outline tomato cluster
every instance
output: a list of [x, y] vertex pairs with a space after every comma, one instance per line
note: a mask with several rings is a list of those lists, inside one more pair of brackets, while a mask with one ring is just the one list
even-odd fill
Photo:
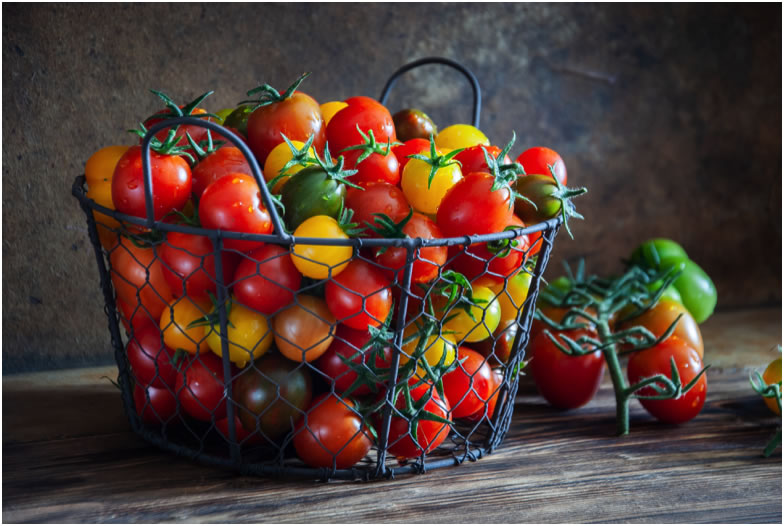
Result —
[[[289, 435], [299, 459], [314, 467], [347, 468], [362, 460], [377, 443], [377, 431], [384, 408], [392, 407], [386, 451], [401, 460], [426, 455], [442, 444], [456, 424], [489, 421], [494, 414], [532, 274], [523, 267], [541, 249], [541, 233], [522, 234], [487, 243], [417, 245], [412, 258], [404, 242], [390, 245], [352, 245], [351, 238], [439, 239], [518, 230], [545, 217], [525, 215], [539, 197], [555, 202], [548, 219], [571, 204], [553, 197], [567, 180], [563, 162], [554, 151], [538, 147], [522, 153], [514, 163], [509, 157], [511, 141], [504, 149], [493, 145], [477, 127], [460, 124], [437, 132], [431, 122], [420, 129], [405, 121], [406, 140], [401, 142], [394, 118], [382, 104], [365, 96], [320, 104], [298, 89], [305, 75], [282, 94], [266, 84], [247, 93], [254, 98], [213, 114], [200, 107], [206, 95], [181, 107], [158, 92], [166, 107], [145, 120], [138, 134], [166, 119], [189, 116], [217, 122], [246, 142], [260, 168], [272, 201], [267, 200], [241, 150], [219, 134], [194, 125], [174, 125], [155, 134], [150, 153], [155, 230], [122, 217], [147, 218], [140, 145], [104, 148], [87, 162], [88, 198], [125, 216], [96, 215], [101, 243], [106, 249], [120, 317], [128, 334], [127, 357], [135, 383], [134, 399], [141, 419], [152, 426], [189, 420], [211, 423], [222, 436], [229, 437], [229, 412], [235, 414], [236, 439], [243, 445], [276, 444]], [[409, 307], [398, 361], [391, 349], [401, 299], [407, 296]], [[285, 243], [273, 226], [276, 213], [289, 234], [309, 242]], [[165, 228], [176, 222], [204, 230]], [[215, 236], [216, 231], [263, 236]], [[521, 197], [522, 186], [534, 188], [530, 197]], [[228, 353], [230, 369], [224, 369], [223, 353]]]

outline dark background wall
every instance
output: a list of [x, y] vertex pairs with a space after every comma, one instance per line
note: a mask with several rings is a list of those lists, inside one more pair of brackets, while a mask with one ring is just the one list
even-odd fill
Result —
[[[217, 90], [207, 106], [212, 110], [236, 104], [248, 89], [264, 82], [283, 88], [304, 71], [314, 72], [301, 88], [323, 102], [358, 95], [378, 96], [389, 74], [403, 63], [435, 54], [464, 62], [481, 80], [484, 96], [482, 127], [493, 142], [503, 145], [515, 129], [518, 139], [513, 155], [533, 145], [548, 145], [561, 153], [568, 167], [570, 184], [588, 186], [591, 192], [577, 202], [587, 221], [573, 223], [575, 241], [561, 233], [548, 275], [560, 273], [560, 260], [585, 257], [590, 272], [604, 274], [620, 269], [620, 261], [637, 242], [656, 236], [676, 238], [717, 283], [720, 309], [781, 303], [781, 77], [781, 5], [753, 5], [380, 4], [44, 5], [3, 3], [3, 214], [3, 373], [110, 362], [112, 357], [93, 253], [87, 239], [85, 220], [69, 188], [88, 157], [101, 146], [134, 142], [125, 130], [159, 108], [150, 88], [161, 89], [182, 103], [209, 89]], [[458, 74], [432, 65], [402, 79], [388, 103], [392, 110], [414, 105], [428, 112], [441, 126], [469, 120], [470, 92]]]

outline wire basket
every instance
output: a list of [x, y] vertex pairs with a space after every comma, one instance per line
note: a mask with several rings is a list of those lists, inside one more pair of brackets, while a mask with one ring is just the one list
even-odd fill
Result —
[[[519, 375], [541, 280], [561, 219], [491, 234], [436, 239], [296, 238], [286, 231], [252, 152], [242, 139], [218, 124], [185, 116], [153, 125], [141, 143], [147, 218], [132, 217], [102, 206], [86, 196], [84, 175], [76, 178], [72, 189], [86, 215], [96, 259], [123, 401], [132, 429], [144, 439], [168, 451], [245, 474], [325, 480], [369, 480], [427, 471], [481, 458], [500, 445], [510, 425]], [[156, 131], [180, 124], [198, 125], [220, 134], [240, 149], [247, 160], [273, 224], [273, 234], [257, 235], [207, 229], [154, 220], [149, 144]], [[462, 65], [435, 57], [408, 64], [393, 74], [380, 99], [384, 102], [398, 75], [422, 64], [437, 63], [452, 66], [465, 74], [474, 89], [474, 125], [478, 127], [480, 95], [477, 79]], [[268, 278], [296, 260], [322, 267], [322, 277], [282, 282]], [[459, 276], [467, 277], [473, 290], [491, 290], [491, 297], [456, 307], [442, 301], [451, 292], [468, 286]], [[303, 255], [303, 248], [341, 251], [346, 255], [332, 266]], [[447, 400], [443, 379], [449, 374], [461, 376], [467, 388], [457, 399]], [[332, 296], [352, 299], [354, 311], [338, 319], [325, 304]], [[374, 256], [380, 251], [398, 251], [404, 263], [396, 269], [383, 265]], [[366, 292], [361, 294], [341, 275], [352, 264]], [[252, 306], [238, 299], [239, 287], [252, 296], [253, 285], [264, 289]], [[461, 333], [448, 324], [466, 313], [475, 324]], [[175, 241], [176, 236], [200, 236], [202, 251]], [[468, 347], [481, 356], [481, 362], [469, 367], [462, 350]], [[372, 306], [381, 298], [392, 306], [384, 320]], [[461, 260], [475, 271], [470, 275], [453, 273], [454, 264]], [[506, 251], [493, 253], [476, 249], [495, 243], [507, 244]], [[341, 418], [354, 426], [332, 433], [328, 427]], [[189, 272], [171, 264], [171, 253], [190, 263]], [[513, 258], [515, 269], [498, 272], [504, 258]], [[494, 304], [507, 319], [496, 321], [488, 311]], [[366, 290], [380, 275], [386, 279], [377, 289]], [[263, 250], [248, 252], [248, 243]], [[528, 239], [518, 247], [509, 241]]]

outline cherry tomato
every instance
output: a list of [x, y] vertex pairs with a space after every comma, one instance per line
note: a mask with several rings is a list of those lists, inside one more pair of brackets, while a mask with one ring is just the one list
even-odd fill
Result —
[[440, 296], [433, 299], [434, 308], [438, 317], [446, 320], [443, 324], [444, 329], [451, 332], [455, 341], [476, 342], [481, 341], [492, 335], [500, 322], [501, 313], [500, 306], [495, 294], [491, 289], [481, 286], [474, 286], [472, 293], [475, 303], [457, 304], [447, 307], [446, 304], [447, 298]]
[[681, 296], [683, 304], [689, 311], [698, 323], [702, 323], [712, 315], [717, 302], [717, 291], [713, 282], [704, 270], [692, 260], [688, 260], [681, 265], [682, 272], [673, 283]]
[[[447, 246], [432, 246], [418, 248], [415, 254], [411, 279], [413, 284], [430, 282], [438, 276], [439, 270], [446, 262], [448, 251]], [[407, 251], [404, 247], [387, 247], [386, 250], [376, 249], [375, 261], [384, 267], [387, 273], [397, 277], [399, 284], [404, 282]], [[444, 237], [441, 231], [435, 223], [427, 217], [418, 213], [414, 213], [409, 221], [404, 225], [402, 232], [410, 238], [435, 239]]]
[[312, 379], [309, 370], [274, 353], [270, 353], [254, 363], [254, 366], [243, 370], [234, 381], [232, 389], [233, 397], [238, 406], [238, 416], [246, 430], [251, 432], [260, 431], [268, 440], [276, 440], [292, 430], [292, 422], [296, 423], [312, 400]]
[[255, 107], [249, 104], [241, 105], [236, 108], [228, 115], [224, 121], [223, 126], [236, 131], [238, 135], [244, 138], [247, 138], [248, 131], [247, 133], [248, 120]]
[[169, 308], [163, 310], [159, 323], [160, 329], [163, 335], [164, 343], [171, 349], [181, 349], [193, 354], [198, 354], [202, 352], [206, 352], [208, 348], [205, 344], [206, 331], [205, 326], [188, 327], [191, 323], [204, 317], [210, 312], [211, 306], [208, 299], [193, 299], [186, 296], [174, 301]]
[[116, 166], [118, 162], [130, 147], [128, 146], [107, 146], [93, 153], [87, 161], [85, 165], [85, 179], [89, 188], [99, 184], [111, 183]]
[[129, 238], [121, 237], [109, 257], [110, 263], [110, 274], [117, 296], [123, 300], [131, 309], [136, 310], [138, 305], [150, 319], [160, 319], [161, 313], [175, 297], [163, 275], [163, 266], [155, 248], [139, 248]]
[[420, 110], [408, 108], [398, 111], [393, 117], [397, 138], [401, 141], [408, 141], [414, 139], [420, 139], [429, 140], [429, 136], [437, 134], [437, 127], [430, 117]]
[[437, 217], [437, 223], [447, 237], [500, 232], [508, 225], [513, 212], [511, 191], [507, 186], [494, 191], [490, 191], [495, 181], [489, 173], [475, 172], [466, 175], [446, 193], [439, 207]]
[[344, 160], [344, 168], [348, 170], [356, 169], [357, 173], [349, 177], [348, 180], [355, 184], [366, 187], [376, 183], [385, 183], [396, 185], [400, 180], [400, 169], [398, 160], [392, 150], [385, 154], [374, 152], [357, 164], [357, 160], [362, 154], [362, 150], [349, 150], [342, 153]]
[[[530, 359], [528, 368], [540, 393], [550, 405], [560, 409], [572, 409], [580, 407], [588, 403], [598, 391], [605, 370], [605, 361], [600, 350], [581, 356], [571, 356], [564, 353], [554, 345], [546, 333], [541, 332], [529, 344]], [[576, 341], [580, 336], [585, 335], [596, 338], [596, 332], [583, 329], [559, 332], [551, 331], [559, 340], [562, 334]]]
[[[324, 279], [337, 276], [346, 268], [353, 255], [353, 248], [349, 246], [312, 245], [296, 243], [293, 248], [292, 261], [299, 271], [305, 276], [315, 279]], [[300, 224], [294, 232], [294, 237], [344, 239], [349, 238], [334, 218], [324, 215], [317, 215], [307, 219]]]
[[477, 351], [489, 359], [495, 364], [507, 364], [514, 348], [514, 343], [518, 329], [518, 325], [515, 318], [502, 318], [492, 337], [473, 344]]
[[633, 251], [630, 258], [632, 263], [645, 268], [649, 268], [660, 271], [676, 266], [688, 260], [688, 255], [681, 245], [672, 240], [663, 238], [655, 238], [644, 242], [637, 246]]
[[297, 425], [293, 442], [296, 453], [308, 466], [341, 469], [346, 469], [356, 464], [368, 453], [373, 444], [371, 436], [354, 402], [329, 393], [325, 393], [313, 400], [305, 415]]
[[325, 289], [325, 299], [330, 310], [338, 321], [352, 328], [365, 331], [369, 326], [378, 327], [388, 318], [392, 304], [392, 297], [389, 280], [382, 271], [364, 260], [357, 259], [350, 262], [342, 273], [328, 282]]
[[704, 354], [704, 348], [702, 336], [698, 324], [682, 304], [662, 298], [656, 304], [644, 313], [619, 325], [616, 330], [626, 330], [636, 326], [643, 326], [653, 333], [657, 338], [663, 335], [668, 328], [680, 314], [681, 318], [671, 336], [685, 341], [699, 353], [701, 359]]
[[144, 423], [151, 425], [158, 425], [170, 422], [177, 414], [177, 400], [173, 391], [167, 387], [159, 388], [148, 386], [144, 386], [137, 382], [134, 386], [133, 395], [134, 403], [137, 413]]
[[490, 146], [490, 142], [483, 132], [474, 126], [465, 124], [455, 124], [443, 129], [436, 135], [435, 140], [436, 146], [445, 151], [463, 148], [467, 148], [478, 145]]
[[119, 296], [116, 297], [116, 305], [120, 315], [120, 319], [124, 326], [127, 334], [134, 333], [147, 325], [156, 325], [157, 321], [151, 318], [147, 312], [140, 305], [136, 305], [134, 309], [123, 299]]
[[401, 187], [409, 203], [419, 212], [426, 214], [436, 214], [443, 199], [449, 190], [461, 180], [462, 174], [459, 165], [453, 164], [438, 168], [431, 181], [430, 177], [431, 165], [420, 159], [410, 159], [403, 170], [401, 177]]
[[141, 328], [130, 338], [126, 347], [127, 358], [137, 384], [159, 388], [174, 387], [176, 382], [177, 372], [173, 364], [173, 352], [162, 343], [160, 331], [154, 326], [150, 324]]
[[[103, 247], [107, 250], [111, 250], [117, 243], [118, 232], [121, 226], [119, 221], [112, 217], [97, 211], [93, 211], [100, 242]], [[112, 182], [98, 183], [91, 184], [86, 194], [87, 198], [94, 200], [97, 204], [113, 210], [115, 209], [112, 199]]]
[[[173, 210], [181, 210], [190, 197], [192, 188], [191, 171], [187, 162], [181, 157], [173, 155], [163, 155], [150, 150], [150, 168], [152, 179], [153, 211], [154, 219], [159, 220]], [[117, 163], [112, 179], [112, 199], [117, 211], [131, 216], [146, 217], [144, 181], [142, 166], [142, 152], [140, 146], [133, 146], [126, 151]]]
[[474, 350], [462, 346], [458, 348], [457, 355], [458, 367], [443, 376], [444, 394], [452, 409], [451, 418], [462, 418], [470, 416], [485, 409], [485, 404], [491, 397], [495, 384], [491, 368], [483, 356]]
[[408, 156], [416, 154], [427, 154], [430, 150], [430, 142], [428, 139], [420, 138], [406, 140], [402, 145], [393, 146], [392, 151], [398, 160], [399, 166], [399, 170], [401, 174], [409, 160]]
[[252, 177], [252, 172], [249, 163], [239, 148], [232, 146], [226, 146], [217, 150], [200, 161], [192, 170], [192, 193], [195, 199], [198, 201], [208, 186], [222, 177], [234, 173], [241, 173]]
[[293, 263], [289, 251], [280, 246], [269, 243], [249, 253], [241, 259], [234, 274], [233, 284], [233, 290], [237, 300], [242, 304], [249, 308], [271, 316], [293, 302], [294, 296], [301, 284], [302, 276]]
[[[223, 176], [208, 186], [202, 195], [199, 205], [199, 217], [204, 228], [253, 234], [270, 234], [273, 228], [269, 213], [263, 204], [259, 187], [253, 177], [240, 173], [236, 173]], [[232, 239], [224, 239], [224, 248], [237, 250], [241, 252], [248, 252], [261, 246], [261, 242]]]
[[[402, 220], [411, 209], [400, 187], [385, 183], [377, 183], [362, 190], [353, 188], [347, 189], [345, 206], [353, 210], [352, 222], [356, 223], [361, 226], [367, 226], [367, 224], [375, 224], [376, 218], [375, 214], [384, 214], [396, 222]], [[365, 233], [370, 237], [378, 237], [377, 233], [366, 227]]]
[[295, 298], [297, 303], [276, 315], [273, 321], [275, 343], [281, 354], [291, 360], [298, 362], [313, 362], [326, 352], [333, 340], [336, 322], [325, 301], [314, 296], [306, 295], [299, 295]]
[[[210, 294], [215, 294], [217, 290], [215, 251], [211, 240], [205, 236], [171, 231], [166, 234], [166, 242], [159, 246], [158, 253], [162, 262], [163, 275], [175, 296], [181, 296], [186, 295], [193, 298], [209, 298]], [[229, 284], [236, 265], [236, 252], [222, 251], [221, 260], [223, 279], [225, 285]]]
[[[282, 169], [293, 158], [293, 154], [289, 146], [286, 142], [282, 142], [274, 147], [267, 157], [263, 167], [263, 173], [265, 180], [269, 183], [279, 176]], [[279, 179], [272, 189], [272, 193], [279, 193], [290, 176], [301, 171], [304, 167], [300, 164], [296, 164], [285, 171], [286, 176]], [[289, 141], [298, 149], [302, 149], [305, 143], [298, 141]], [[308, 151], [311, 156], [315, 156], [315, 150], [311, 147]]]
[[559, 154], [551, 149], [544, 147], [534, 147], [528, 149], [519, 155], [516, 161], [522, 165], [527, 174], [541, 174], [550, 177], [551, 173], [549, 166], [552, 165], [555, 176], [562, 185], [566, 185], [567, 181], [567, 173], [565, 165]]
[[348, 106], [348, 104], [342, 101], [329, 101], [331, 102], [322, 103], [320, 106], [321, 112], [325, 122], [325, 125], [328, 125], [332, 117], [339, 111]]
[[[522, 235], [510, 241], [492, 243], [478, 243], [468, 246], [454, 245], [449, 248], [449, 258], [452, 268], [466, 277], [472, 283], [491, 287], [501, 285], [520, 270], [529, 249], [529, 239], [527, 235]], [[510, 220], [510, 227], [516, 227], [514, 220]]]
[[[419, 411], [418, 416], [422, 417], [416, 424], [416, 442], [413, 437], [414, 423], [405, 418], [396, 415], [391, 418], [389, 429], [388, 446], [388, 452], [399, 459], [412, 459], [427, 454], [442, 444], [449, 434], [451, 428], [450, 424], [426, 419]], [[414, 402], [418, 402], [424, 397], [429, 397], [421, 410], [431, 413], [444, 420], [449, 420], [450, 405], [440, 397], [433, 386], [427, 384], [423, 384], [411, 389], [411, 397]], [[397, 398], [395, 406], [398, 410], [405, 408], [405, 398], [402, 391]]]
[[[208, 130], [202, 126], [185, 124], [179, 125], [176, 131], [175, 136], [179, 138], [177, 142], [177, 146], [189, 146], [186, 134], [191, 136], [195, 143], [199, 143], [206, 138]], [[162, 114], [171, 112], [168, 108], [159, 111], [147, 118], [144, 122], [144, 126], [148, 129], [154, 125], [168, 119], [174, 118], [170, 116], [163, 117]], [[171, 128], [164, 128], [155, 134], [155, 137], [162, 142], [166, 141]], [[190, 112], [190, 116], [196, 116], [207, 113], [205, 109], [201, 108], [195, 108]], [[203, 118], [206, 121], [214, 121], [213, 117]], [[187, 151], [192, 154], [195, 153], [189, 148]], [[179, 109], [184, 109], [185, 105], [181, 105]]]
[[184, 411], [193, 418], [207, 422], [220, 420], [226, 416], [226, 399], [224, 395], [224, 382], [223, 365], [221, 359], [212, 353], [205, 353], [196, 356], [182, 365], [181, 372], [178, 376], [175, 390], [180, 404]]
[[[703, 363], [697, 351], [685, 342], [676, 338], [670, 338], [658, 345], [632, 354], [629, 359], [627, 370], [629, 381], [632, 385], [643, 379], [661, 374], [671, 379], [671, 365], [670, 360], [674, 359], [683, 386], [692, 381], [703, 368]], [[662, 422], [673, 423], [682, 423], [693, 419], [701, 410], [705, 402], [707, 393], [707, 381], [704, 373], [691, 389], [676, 399], [653, 400], [647, 399], [639, 399], [647, 412]], [[657, 394], [654, 389], [647, 387], [637, 392], [638, 395], [652, 396]]]
[[437, 330], [424, 341], [424, 335], [415, 324], [411, 324], [404, 331], [404, 342], [409, 341], [402, 345], [402, 352], [399, 358], [399, 367], [403, 366], [410, 360], [416, 358], [417, 366], [414, 376], [417, 379], [427, 379], [428, 375], [424, 365], [424, 361], [431, 367], [439, 366], [448, 367], [455, 361], [457, 347], [455, 338], [450, 334], [443, 334], [439, 336]]
[[[337, 326], [334, 339], [327, 351], [320, 357], [316, 363], [317, 368], [332, 381], [336, 392], [342, 394], [346, 392], [354, 383], [359, 375], [345, 362], [350, 360], [358, 366], [368, 363], [368, 354], [372, 351], [363, 349], [370, 342], [371, 334], [366, 330], [362, 331], [350, 328], [341, 324]], [[388, 368], [391, 360], [391, 349], [387, 346], [376, 357], [375, 365], [381, 368]], [[353, 390], [350, 394], [360, 396], [371, 392], [371, 386], [363, 384]]]
[[[547, 304], [539, 304], [536, 309], [549, 319], [559, 324], [563, 323], [567, 314], [571, 309], [567, 308], [557, 307]], [[532, 321], [529, 333], [529, 342], [533, 342], [536, 337], [545, 329], [553, 330], [549, 325], [535, 317]], [[596, 331], [595, 324], [586, 318], [579, 316], [574, 316], [571, 322], [576, 325], [580, 324], [592, 333]], [[584, 309], [588, 315], [595, 318], [598, 315], [594, 307], [589, 307]]]
[[346, 190], [344, 183], [332, 178], [321, 166], [310, 166], [298, 172], [295, 177], [289, 178], [281, 190], [281, 200], [285, 208], [285, 223], [289, 229], [295, 230], [306, 220], [315, 216], [326, 216], [337, 219], [343, 206]]
[[340, 151], [348, 147], [364, 143], [363, 139], [357, 128], [367, 135], [372, 130], [378, 144], [396, 140], [394, 124], [391, 114], [385, 107], [375, 100], [368, 97], [353, 97], [346, 100], [347, 106], [335, 113], [326, 129], [326, 138], [333, 157], [337, 158]]
[[[771, 385], [777, 383], [781, 386], [782, 378], [782, 358], [778, 357], [767, 366], [762, 376], [764, 381], [767, 385]], [[765, 397], [764, 400], [769, 409], [775, 414], [780, 415], [781, 413], [779, 406], [775, 397]]]
[[311, 96], [296, 90], [289, 98], [255, 109], [250, 115], [247, 122], [247, 132], [248, 144], [259, 162], [263, 166], [269, 154], [275, 146], [284, 141], [281, 134], [285, 134], [288, 139], [306, 142], [310, 136], [314, 136], [313, 146], [316, 151], [323, 152], [325, 145], [325, 126], [318, 103]]
[[[242, 369], [249, 361], [254, 361], [267, 352], [272, 344], [273, 338], [267, 317], [252, 310], [235, 301], [231, 301], [227, 321], [227, 336], [230, 361]], [[216, 355], [221, 356], [223, 351], [220, 322], [216, 320], [211, 326], [206, 338], [206, 342], [209, 347]], [[213, 308], [212, 313], [217, 316], [217, 308]]]
[[519, 313], [523, 308], [528, 295], [529, 288], [531, 283], [532, 275], [524, 270], [522, 270], [505, 281], [507, 282], [488, 286], [496, 294], [501, 310], [501, 320], [513, 320], [517, 319]]
[[482, 400], [483, 404], [479, 411], [464, 418], [471, 422], [479, 422], [484, 421], [491, 422], [494, 415], [501, 390], [504, 380], [503, 371], [500, 369], [492, 369], [492, 380], [493, 384], [490, 390], [490, 398]]
[[[468, 174], [475, 172], [480, 172], [489, 173], [490, 170], [485, 158], [485, 152], [492, 158], [497, 158], [500, 154], [502, 149], [496, 146], [475, 145], [467, 148], [458, 154], [453, 158], [461, 163], [461, 173]], [[506, 154], [499, 164], [511, 164], [511, 159]]]

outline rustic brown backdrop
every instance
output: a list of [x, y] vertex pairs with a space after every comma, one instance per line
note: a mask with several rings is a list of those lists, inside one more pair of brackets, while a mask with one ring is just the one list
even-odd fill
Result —
[[[577, 203], [588, 221], [573, 224], [575, 240], [560, 234], [549, 275], [559, 272], [560, 260], [584, 257], [591, 272], [606, 273], [620, 269], [619, 262], [637, 242], [655, 236], [674, 237], [717, 282], [720, 309], [781, 303], [781, 66], [781, 5], [352, 4], [70, 5], [3, 4], [3, 373], [111, 362], [111, 355], [94, 258], [81, 211], [69, 190], [91, 152], [105, 145], [132, 141], [125, 130], [159, 107], [148, 88], [161, 89], [183, 102], [209, 89], [217, 90], [208, 107], [215, 109], [237, 103], [248, 89], [264, 81], [282, 88], [303, 71], [314, 72], [302, 88], [323, 102], [359, 94], [377, 96], [390, 72], [410, 60], [435, 55], [458, 59], [474, 71], [482, 83], [484, 97], [482, 127], [494, 143], [505, 144], [514, 129], [519, 139], [514, 154], [529, 146], [548, 145], [559, 151], [567, 163], [570, 183], [591, 188]], [[459, 75], [432, 65], [402, 79], [389, 102], [391, 109], [412, 105], [427, 111], [441, 126], [469, 119], [470, 92]]]

